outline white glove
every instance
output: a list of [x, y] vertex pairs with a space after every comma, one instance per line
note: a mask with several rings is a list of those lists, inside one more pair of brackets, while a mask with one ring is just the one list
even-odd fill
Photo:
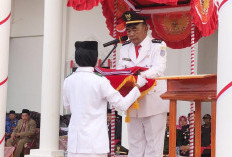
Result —
[[139, 75], [138, 74], [137, 83], [139, 86], [139, 87], [143, 87], [147, 82], [147, 80]]
[[144, 71], [140, 73], [141, 77], [151, 79], [155, 79], [153, 78], [159, 77], [159, 73], [151, 73], [151, 72], [147, 70], [148, 71]]
[[144, 71], [140, 73], [141, 77], [146, 78], [146, 71]]

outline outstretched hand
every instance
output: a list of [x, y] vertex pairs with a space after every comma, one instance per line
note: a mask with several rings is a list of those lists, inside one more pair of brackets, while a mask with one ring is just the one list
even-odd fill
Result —
[[137, 83], [140, 88], [144, 86], [147, 82], [147, 80], [139, 75], [138, 74]]

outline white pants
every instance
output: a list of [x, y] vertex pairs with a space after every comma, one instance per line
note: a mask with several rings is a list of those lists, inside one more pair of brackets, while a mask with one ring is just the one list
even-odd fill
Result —
[[107, 154], [88, 154], [76, 153], [72, 153], [68, 152], [68, 157], [107, 157]]
[[128, 157], [163, 157], [164, 138], [165, 134], [166, 122], [167, 113], [162, 113], [160, 114], [148, 117], [140, 118], [132, 118], [131, 116], [131, 120], [129, 124], [128, 122], [128, 131], [129, 149], [129, 153]]

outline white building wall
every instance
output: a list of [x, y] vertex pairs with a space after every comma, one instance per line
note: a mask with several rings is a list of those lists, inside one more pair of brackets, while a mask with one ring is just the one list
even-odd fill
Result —
[[28, 37], [24, 38], [12, 38], [10, 42], [10, 47], [9, 76], [7, 109], [8, 111], [12, 109], [16, 111], [16, 112], [20, 112], [24, 108], [31, 110], [40, 112], [41, 92], [42, 67], [42, 47], [43, 37]]
[[12, 0], [12, 9], [11, 28], [11, 37], [23, 37], [32, 36], [43, 35], [44, 13], [44, 0]]
[[[174, 75], [190, 75], [191, 61], [191, 50], [188, 46], [188, 48], [180, 49], [167, 49], [168, 53], [167, 60], [167, 69], [165, 75], [169, 76]], [[183, 115], [187, 116], [190, 111], [190, 102], [180, 101], [178, 101], [177, 104], [177, 123], [178, 121], [178, 117], [182, 116]], [[198, 49], [198, 44], [196, 44], [195, 47], [196, 52], [195, 53], [195, 72], [197, 72], [197, 67]]]
[[76, 41], [93, 40], [99, 41], [98, 42], [99, 58], [104, 59], [104, 58], [110, 51], [112, 47], [107, 47], [105, 48], [101, 45], [104, 43], [113, 40], [113, 39], [110, 35], [105, 23], [105, 17], [103, 16], [101, 6], [97, 7], [96, 7], [89, 11], [77, 11], [72, 8], [68, 8], [67, 11], [67, 34], [66, 47], [67, 45], [66, 52], [66, 60], [69, 60], [74, 59], [74, 55], [75, 49], [74, 45]]
[[[218, 31], [214, 31], [216, 32], [210, 36], [201, 38], [198, 46], [199, 48], [198, 67], [198, 73], [201, 74], [216, 74], [217, 72], [217, 65], [218, 39]], [[205, 103], [207, 102], [203, 103], [202, 104], [202, 117], [206, 114], [210, 114], [211, 116], [211, 107], [210, 103]]]
[[43, 39], [43, 31], [44, 1], [40, 0], [12, 0], [12, 7], [11, 30], [10, 48], [9, 65], [9, 79], [8, 90], [7, 107], [7, 111], [12, 110], [12, 109], [19, 113], [24, 108], [35, 111], [40, 112], [41, 92], [42, 66]]

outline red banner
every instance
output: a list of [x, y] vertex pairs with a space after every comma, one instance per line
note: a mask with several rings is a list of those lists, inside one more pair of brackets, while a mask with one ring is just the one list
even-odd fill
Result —
[[203, 36], [208, 36], [214, 33], [218, 26], [218, 16], [217, 11], [218, 9], [216, 5], [215, 4], [214, 0], [192, 0], [191, 5], [191, 14], [193, 17], [194, 23], [199, 29], [202, 33]]
[[[150, 28], [152, 31], [152, 36], [157, 39], [161, 39], [165, 41], [168, 47], [175, 49], [178, 49], [187, 47], [191, 46], [191, 16], [189, 12], [176, 12], [178, 13], [160, 14], [156, 14], [151, 16], [151, 20], [148, 21]], [[201, 34], [197, 28], [196, 26], [195, 28], [195, 43], [201, 38]]]

